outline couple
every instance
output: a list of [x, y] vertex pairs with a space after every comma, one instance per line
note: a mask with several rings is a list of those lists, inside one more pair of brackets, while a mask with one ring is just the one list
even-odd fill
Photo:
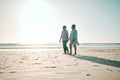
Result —
[[[76, 48], [77, 50], [76, 45], [79, 45], [77, 38], [77, 32], [76, 28], [75, 30], [76, 26], [74, 23], [71, 28], [72, 30], [70, 34], [70, 37], [68, 37], [68, 30], [66, 30], [66, 26], [63, 26], [63, 30], [61, 34], [61, 36], [59, 41], [60, 43], [62, 38], [63, 47], [64, 51], [64, 54], [68, 53], [71, 54], [72, 54], [72, 46], [74, 46], [75, 53], [73, 54], [76, 54]], [[70, 39], [70, 53], [69, 52], [67, 45], [67, 43]]]

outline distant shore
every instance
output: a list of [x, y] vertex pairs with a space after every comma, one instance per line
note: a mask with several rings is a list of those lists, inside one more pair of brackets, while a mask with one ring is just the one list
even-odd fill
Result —
[[[0, 49], [62, 49], [62, 44], [60, 43], [56, 43], [42, 44], [26, 44], [12, 43], [0, 43]], [[81, 44], [77, 47], [80, 48], [120, 48], [120, 43], [79, 43]], [[67, 45], [69, 46], [69, 42]]]

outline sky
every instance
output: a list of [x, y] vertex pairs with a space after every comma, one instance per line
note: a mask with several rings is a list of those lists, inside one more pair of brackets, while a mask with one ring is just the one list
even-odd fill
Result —
[[81, 43], [120, 43], [120, 0], [0, 0], [0, 43], [58, 43], [61, 33], [63, 25], [66, 25], [69, 32], [70, 34], [71, 30], [71, 25], [74, 24], [76, 25], [76, 28], [78, 32], [78, 41]]

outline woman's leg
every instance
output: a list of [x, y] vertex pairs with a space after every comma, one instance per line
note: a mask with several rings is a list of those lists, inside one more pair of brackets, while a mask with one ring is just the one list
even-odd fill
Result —
[[74, 45], [74, 50], [76, 55], [76, 53], [77, 47], [75, 46], [77, 45]]
[[72, 54], [72, 44], [70, 44], [70, 54]]

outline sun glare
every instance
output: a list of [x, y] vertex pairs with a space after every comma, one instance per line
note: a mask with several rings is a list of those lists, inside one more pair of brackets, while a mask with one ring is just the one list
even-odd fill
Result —
[[21, 7], [18, 14], [18, 22], [19, 26], [18, 30], [19, 29], [18, 33], [19, 37], [17, 39], [18, 42], [21, 43], [45, 43], [49, 41], [50, 42], [54, 41], [52, 40], [51, 39], [51, 35], [53, 38], [54, 30], [54, 29], [58, 29], [54, 26], [56, 26], [56, 24], [60, 24], [57, 22], [60, 22], [55, 20], [58, 19], [58, 16], [56, 12], [55, 12], [53, 7], [48, 3], [44, 1], [39, 1], [29, 0], [25, 2], [24, 3]]

